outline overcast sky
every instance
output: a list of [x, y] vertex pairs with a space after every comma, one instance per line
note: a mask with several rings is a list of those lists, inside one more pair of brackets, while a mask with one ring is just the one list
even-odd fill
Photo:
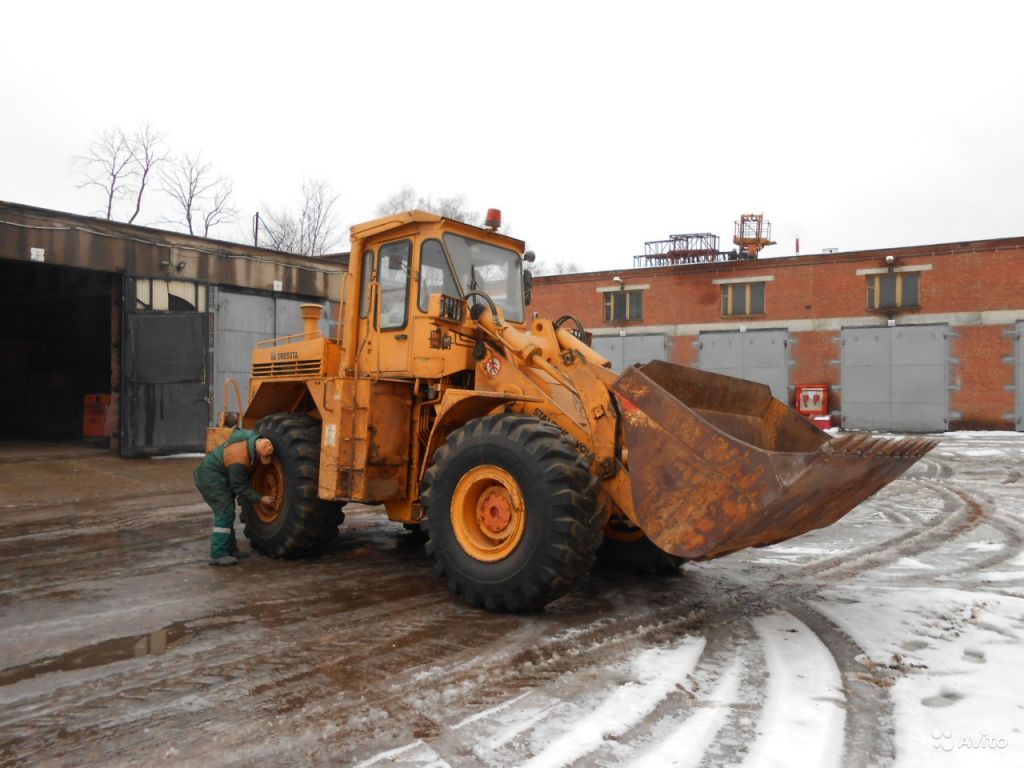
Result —
[[[377, 204], [406, 184], [434, 197], [464, 194], [472, 208], [500, 207], [514, 235], [526, 240], [541, 261], [572, 260], [586, 269], [624, 269], [647, 241], [678, 233], [713, 231], [730, 248], [733, 222], [742, 212], [764, 212], [778, 243], [764, 255], [791, 255], [798, 236], [804, 253], [1024, 235], [1024, 4], [1017, 2], [617, 2], [245, 2], [34, 2], [4, 4], [0, 56], [0, 200], [93, 214], [102, 206], [97, 193], [77, 190], [73, 161], [103, 129], [153, 123], [173, 150], [199, 152], [234, 182], [243, 233], [256, 209], [296, 205], [303, 177], [324, 177], [340, 194], [338, 209], [344, 227], [374, 217]], [[163, 203], [154, 193], [138, 222], [158, 221]]]

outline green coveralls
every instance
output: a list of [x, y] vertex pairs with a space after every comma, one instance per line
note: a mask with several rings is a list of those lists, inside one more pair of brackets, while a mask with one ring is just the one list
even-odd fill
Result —
[[[194, 475], [195, 485], [211, 508], [214, 516], [210, 555], [212, 559], [228, 555], [238, 549], [233, 529], [236, 498], [258, 504], [262, 496], [249, 484], [249, 478], [256, 456], [255, 442], [260, 436], [256, 431], [237, 429], [232, 432], [227, 441], [209, 453], [195, 470]], [[226, 467], [224, 463], [224, 451], [227, 446], [241, 441], [247, 441], [249, 465], [235, 464]]]

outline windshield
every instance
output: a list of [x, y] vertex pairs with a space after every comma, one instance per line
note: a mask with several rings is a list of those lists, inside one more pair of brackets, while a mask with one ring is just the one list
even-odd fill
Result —
[[506, 320], [518, 323], [524, 321], [524, 307], [522, 291], [522, 274], [519, 256], [513, 251], [451, 233], [445, 233], [444, 241], [464, 294], [474, 290], [486, 293], [502, 309]]

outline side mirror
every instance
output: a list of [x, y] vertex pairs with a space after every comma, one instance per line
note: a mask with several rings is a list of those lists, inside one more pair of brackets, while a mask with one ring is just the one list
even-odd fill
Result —
[[529, 270], [525, 270], [523, 274], [523, 296], [525, 305], [530, 305], [532, 300], [532, 274]]

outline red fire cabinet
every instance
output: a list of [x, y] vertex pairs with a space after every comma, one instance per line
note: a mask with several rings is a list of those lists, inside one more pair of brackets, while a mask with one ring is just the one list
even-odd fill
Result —
[[832, 428], [832, 421], [829, 406], [829, 384], [798, 384], [795, 388], [795, 409], [817, 426], [823, 429]]

